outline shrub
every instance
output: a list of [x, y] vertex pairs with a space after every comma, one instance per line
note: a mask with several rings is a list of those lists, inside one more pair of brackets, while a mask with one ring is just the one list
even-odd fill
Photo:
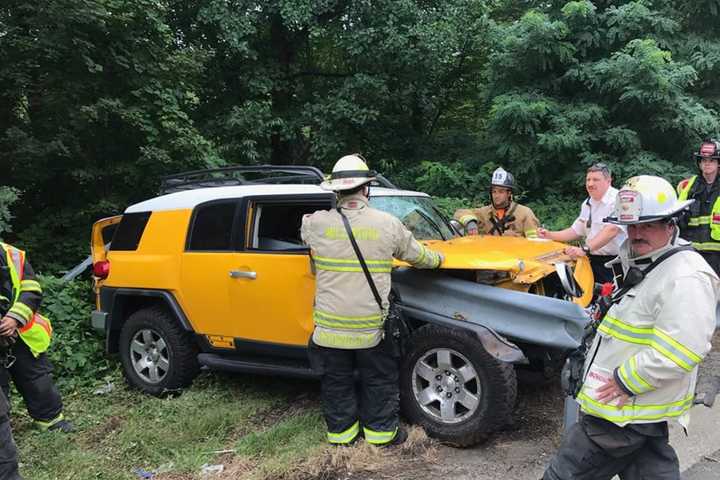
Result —
[[113, 367], [104, 353], [103, 342], [94, 332], [90, 324], [90, 314], [93, 309], [91, 284], [86, 280], [77, 280], [64, 283], [57, 277], [40, 275], [39, 280], [43, 288], [44, 295], [41, 312], [50, 318], [54, 329], [53, 340], [48, 354], [55, 367], [54, 376], [58, 384], [68, 389], [92, 385], [106, 376]]

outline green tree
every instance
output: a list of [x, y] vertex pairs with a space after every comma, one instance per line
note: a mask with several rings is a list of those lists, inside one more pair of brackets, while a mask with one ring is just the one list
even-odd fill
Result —
[[393, 174], [420, 160], [428, 158], [447, 125], [445, 121], [477, 85], [476, 66], [482, 56], [487, 27], [484, 4], [470, 0], [423, 2], [412, 0], [386, 0], [374, 2], [347, 2], [302, 0], [242, 1], [215, 0], [207, 2], [188, 2], [173, 8], [173, 24], [180, 38], [197, 48], [211, 53], [206, 65], [203, 93], [196, 117], [207, 137], [219, 146], [224, 157], [238, 163], [310, 163], [327, 168], [342, 154], [361, 150], [373, 165]]
[[87, 253], [87, 239], [92, 221], [100, 216], [121, 211], [129, 202], [139, 200], [156, 192], [158, 176], [180, 170], [217, 164], [219, 160], [211, 143], [201, 135], [189, 115], [198, 104], [198, 83], [205, 53], [181, 47], [164, 20], [168, 11], [164, 3], [147, 0], [124, 1], [118, 0], [51, 0], [40, 2], [8, 0], [0, 5], [0, 129], [0, 161], [3, 166], [3, 181], [22, 192], [23, 202], [16, 204], [14, 226], [21, 244], [32, 251], [37, 263], [53, 269], [66, 268]]
[[[619, 181], [638, 173], [660, 174], [675, 182], [689, 171], [688, 153], [702, 137], [719, 130], [715, 100], [700, 88], [708, 81], [686, 50], [699, 33], [690, 31], [690, 2], [652, 2], [648, 1], [594, 2], [581, 0], [562, 4], [548, 3], [526, 12], [515, 21], [496, 23], [493, 32], [493, 51], [486, 71], [487, 85], [482, 97], [487, 113], [487, 142], [489, 158], [509, 166], [532, 190], [532, 196], [538, 198], [549, 192], [563, 193], [575, 190], [581, 195], [579, 184], [587, 166], [598, 161], [610, 163]], [[702, 38], [705, 45], [718, 46], [709, 31]]]

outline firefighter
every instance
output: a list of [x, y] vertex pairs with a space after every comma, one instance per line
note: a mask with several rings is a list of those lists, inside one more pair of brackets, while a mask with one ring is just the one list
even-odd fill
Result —
[[692, 199], [696, 200], [690, 207], [688, 215], [680, 223], [681, 237], [691, 242], [716, 272], [720, 275], [720, 181], [718, 181], [718, 162], [720, 158], [720, 142], [715, 139], [706, 139], [701, 145], [699, 151], [693, 155], [701, 175], [693, 176], [680, 182], [677, 188], [680, 200]]
[[25, 259], [25, 252], [7, 244], [0, 243], [0, 313], [2, 317], [0, 321], [0, 336], [12, 339], [13, 343], [9, 350], [11, 361], [6, 361], [6, 368], [0, 369], [0, 385], [9, 398], [9, 377], [11, 377], [17, 389], [24, 399], [28, 412], [38, 428], [68, 432], [72, 430], [72, 425], [64, 419], [62, 399], [53, 381], [51, 374], [53, 368], [46, 354], [52, 335], [52, 327], [48, 319], [38, 313], [42, 298], [42, 289], [36, 278], [30, 263]]
[[477, 209], [460, 209], [456, 211], [453, 217], [463, 225], [469, 235], [485, 234], [499, 236], [524, 236], [530, 238], [537, 238], [537, 230], [539, 223], [531, 209], [513, 201], [513, 192], [515, 188], [514, 176], [500, 167], [493, 172], [490, 187], [490, 198], [491, 204]]
[[[301, 228], [302, 239], [310, 248], [316, 279], [316, 290], [313, 313], [315, 328], [309, 344], [310, 363], [321, 378], [321, 388], [328, 443], [339, 446], [352, 444], [362, 432], [367, 443], [379, 446], [398, 445], [406, 440], [408, 434], [399, 424], [398, 351], [389, 335], [384, 335], [384, 324], [389, 308], [388, 296], [390, 291], [392, 259], [398, 258], [420, 268], [438, 268], [443, 257], [420, 244], [396, 217], [368, 206], [369, 184], [374, 178], [375, 172], [370, 171], [361, 155], [354, 154], [341, 157], [335, 165], [329, 179], [321, 184], [322, 188], [336, 192], [338, 209], [318, 212], [304, 216]], [[347, 220], [353, 236], [369, 271], [373, 287], [367, 277], [349, 236], [341, 212]], [[358, 372], [359, 388], [355, 387], [354, 370]]]
[[703, 258], [684, 240], [678, 238], [677, 215], [693, 201], [678, 201], [675, 191], [669, 183], [660, 177], [640, 176], [629, 179], [617, 195], [614, 213], [607, 221], [628, 227], [628, 238], [614, 261], [622, 267], [623, 279], [612, 298], [612, 304], [600, 324], [585, 361], [583, 384], [576, 398], [584, 415], [567, 433], [558, 451], [545, 472], [543, 480], [610, 480], [615, 474], [624, 480], [647, 478], [658, 480], [680, 480], [678, 457], [668, 442], [668, 420], [674, 419], [687, 428], [700, 363], [709, 350], [715, 326], [720, 280]]

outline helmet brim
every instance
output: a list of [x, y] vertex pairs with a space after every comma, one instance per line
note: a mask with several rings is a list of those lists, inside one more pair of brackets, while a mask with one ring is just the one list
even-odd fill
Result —
[[344, 178], [330, 179], [322, 182], [320, 186], [323, 190], [339, 192], [340, 191], [351, 190], [374, 181], [376, 177], [350, 177]]
[[624, 220], [621, 218], [611, 216], [604, 219], [605, 222], [618, 225], [630, 225], [650, 223], [670, 218], [676, 216], [694, 202], [694, 199], [678, 202], [677, 201], [676, 207], [670, 211], [664, 213], [660, 215], [645, 216], [641, 216], [636, 219], [630, 220]]

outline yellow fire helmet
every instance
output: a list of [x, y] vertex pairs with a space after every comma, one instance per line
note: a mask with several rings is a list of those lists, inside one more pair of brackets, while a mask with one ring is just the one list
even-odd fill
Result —
[[670, 183], [661, 177], [645, 175], [641, 175], [629, 179], [619, 191], [616, 198], [614, 215], [605, 220], [611, 223], [625, 225], [648, 223], [672, 217], [688, 207], [695, 200], [678, 201], [677, 195]]
[[321, 183], [320, 187], [326, 190], [337, 191], [351, 190], [375, 180], [376, 172], [369, 169], [363, 157], [359, 154], [352, 154], [341, 157], [335, 164], [329, 179]]

